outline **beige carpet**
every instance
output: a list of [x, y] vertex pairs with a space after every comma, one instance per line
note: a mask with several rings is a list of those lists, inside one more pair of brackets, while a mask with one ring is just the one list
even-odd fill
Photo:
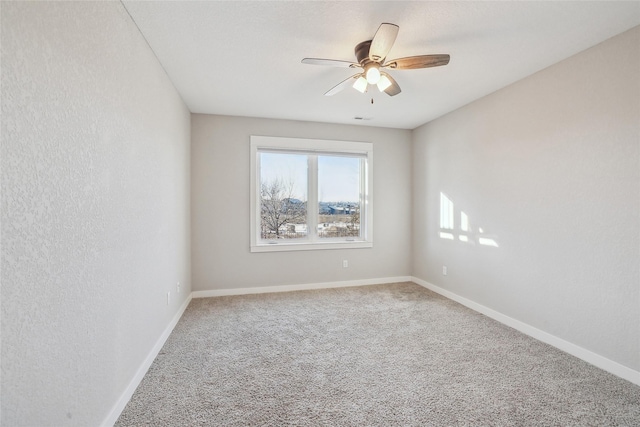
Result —
[[228, 426], [321, 426], [427, 426], [640, 426], [640, 388], [414, 284], [402, 283], [389, 285], [200, 299], [193, 300], [119, 419], [116, 426]]

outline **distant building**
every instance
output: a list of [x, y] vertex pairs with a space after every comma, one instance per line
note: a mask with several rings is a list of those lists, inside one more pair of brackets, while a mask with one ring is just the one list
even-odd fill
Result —
[[349, 205], [347, 205], [343, 206], [328, 206], [329, 214], [334, 215], [338, 215], [343, 214], [350, 215], [358, 212], [358, 210], [359, 210], [357, 206]]

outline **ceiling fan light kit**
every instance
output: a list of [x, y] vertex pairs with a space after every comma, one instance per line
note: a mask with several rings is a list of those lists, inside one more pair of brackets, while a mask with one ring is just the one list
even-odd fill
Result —
[[331, 96], [343, 90], [347, 85], [352, 84], [353, 88], [362, 93], [366, 92], [369, 85], [376, 85], [380, 91], [394, 97], [402, 91], [396, 81], [387, 73], [381, 70], [382, 68], [395, 69], [419, 69], [447, 65], [450, 59], [449, 54], [422, 55], [395, 59], [385, 62], [386, 57], [394, 43], [399, 30], [398, 25], [387, 23], [382, 23], [374, 36], [372, 40], [364, 41], [355, 46], [355, 54], [357, 63], [347, 61], [315, 58], [303, 58], [302, 63], [314, 65], [320, 65], [336, 67], [362, 68], [363, 72], [351, 76], [326, 92], [324, 96]]

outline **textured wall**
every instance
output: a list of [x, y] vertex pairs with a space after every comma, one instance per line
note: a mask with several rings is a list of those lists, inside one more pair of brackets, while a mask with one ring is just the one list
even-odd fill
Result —
[[[1, 296], [2, 300], [1, 423], [8, 426], [97, 425], [102, 422], [190, 291], [189, 192], [189, 160], [190, 114], [119, 2], [2, 2], [2, 107]], [[177, 280], [183, 282], [183, 291], [167, 306], [166, 291], [175, 289]]]
[[[414, 223], [413, 259], [415, 276], [633, 369], [640, 369], [640, 26], [632, 30], [581, 53], [415, 130], [413, 147]], [[460, 211], [468, 215], [474, 243], [439, 238], [440, 191], [446, 194], [454, 203], [456, 240], [460, 232]], [[492, 247], [478, 244], [479, 227], [500, 246]], [[448, 276], [442, 276], [442, 265], [448, 266]]]
[[[194, 290], [207, 290], [297, 284], [317, 283], [411, 275], [410, 261], [410, 131], [401, 130], [278, 120], [202, 115], [192, 115], [192, 272]], [[374, 248], [287, 252], [250, 253], [249, 214], [249, 147], [251, 135], [277, 136], [373, 142], [374, 146]], [[342, 268], [343, 259], [349, 260], [349, 268]]]

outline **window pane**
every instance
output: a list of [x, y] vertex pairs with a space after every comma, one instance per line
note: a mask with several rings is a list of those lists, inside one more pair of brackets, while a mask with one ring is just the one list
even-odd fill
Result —
[[323, 238], [344, 238], [361, 236], [360, 220], [361, 202], [360, 198], [361, 188], [361, 165], [362, 159], [358, 157], [318, 156], [318, 200], [319, 204], [318, 217], [318, 237]]
[[306, 213], [307, 199], [307, 156], [302, 154], [268, 153], [264, 152], [260, 154], [260, 201], [261, 223], [261, 239], [294, 239], [307, 237], [307, 217]]

